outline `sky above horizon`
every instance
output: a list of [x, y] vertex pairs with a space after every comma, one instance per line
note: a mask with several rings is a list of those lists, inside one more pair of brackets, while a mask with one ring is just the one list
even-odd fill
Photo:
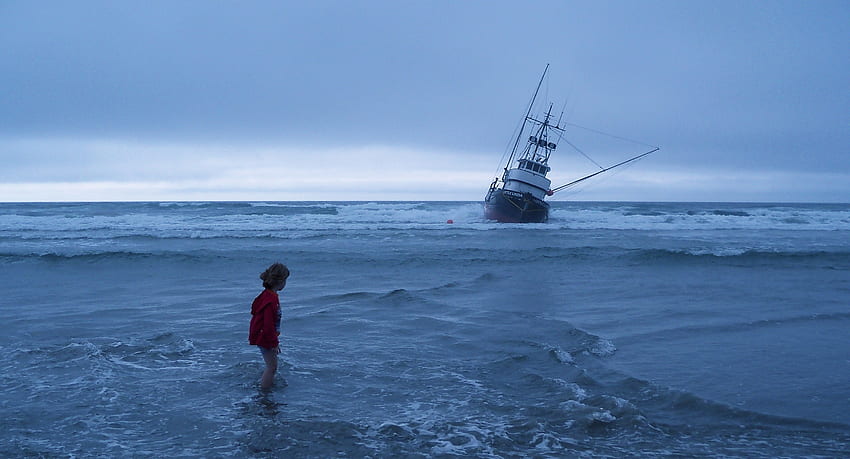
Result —
[[[546, 64], [551, 65], [539, 99], [552, 102], [565, 121], [641, 142], [623, 142], [568, 125], [566, 138], [604, 167], [658, 146], [661, 151], [569, 192], [554, 195], [556, 200], [850, 202], [850, 1], [455, 1], [167, 2], [37, 2], [0, 0], [0, 201], [325, 200], [480, 200], [502, 167], [501, 160]], [[550, 162], [553, 187], [595, 170], [595, 166], [562, 142]]]

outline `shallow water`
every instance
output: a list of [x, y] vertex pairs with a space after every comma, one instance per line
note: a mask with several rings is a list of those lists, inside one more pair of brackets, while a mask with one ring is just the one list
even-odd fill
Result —
[[[479, 203], [170, 203], [0, 204], [0, 321], [6, 325], [0, 344], [0, 454], [8, 456], [424, 456], [456, 455], [485, 457], [550, 456], [843, 456], [850, 444], [850, 348], [846, 339], [850, 318], [850, 205], [594, 203], [555, 203], [550, 224], [504, 225], [483, 220]], [[259, 272], [276, 259], [288, 264], [293, 274], [281, 297], [284, 316], [282, 365], [275, 389], [263, 394], [256, 385], [263, 364], [257, 349], [246, 344], [250, 302], [260, 292]]]

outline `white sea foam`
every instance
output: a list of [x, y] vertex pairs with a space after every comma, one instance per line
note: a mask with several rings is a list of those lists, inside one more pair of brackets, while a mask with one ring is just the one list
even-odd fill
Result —
[[[126, 210], [120, 207], [103, 209], [96, 204], [84, 204], [54, 209], [41, 209], [37, 212], [23, 211], [18, 207], [0, 212], [0, 234], [20, 234], [24, 237], [65, 238], [79, 237], [106, 238], [118, 236], [147, 235], [161, 237], [210, 237], [242, 233], [248, 235], [263, 232], [274, 234], [283, 231], [314, 231], [336, 229], [371, 229], [392, 228], [447, 229], [449, 220], [466, 230], [490, 230], [496, 228], [511, 228], [517, 225], [501, 225], [484, 219], [481, 203], [475, 202], [441, 203], [408, 202], [334, 203], [294, 203], [254, 202], [243, 205], [223, 203], [160, 203], [155, 206], [128, 203]], [[636, 204], [572, 203], [555, 202], [552, 207], [550, 223], [541, 225], [526, 225], [522, 227], [549, 231], [562, 229], [675, 231], [684, 230], [842, 230], [850, 227], [850, 206], [832, 205], [797, 205], [793, 206], [708, 204]], [[258, 215], [250, 209], [269, 209], [274, 211]]]
[[556, 378], [554, 381], [567, 390], [567, 396], [573, 400], [580, 401], [586, 398], [587, 394], [586, 390], [577, 384], [573, 382], [568, 382], [562, 379]]
[[583, 205], [576, 202], [568, 205], [553, 205], [549, 222], [561, 227], [579, 229], [647, 230], [703, 230], [739, 229], [754, 230], [761, 229], [804, 230], [835, 230], [846, 229], [850, 223], [850, 205], [807, 205], [783, 206], [747, 204], [738, 205], [701, 203], [697, 204], [649, 204], [621, 205], [613, 204]]
[[615, 345], [610, 340], [599, 338], [589, 347], [588, 351], [592, 354], [601, 357], [605, 357], [613, 355], [617, 349]]
[[571, 354], [556, 346], [552, 350], [555, 356], [559, 362], [566, 364], [574, 364], [575, 360]]
[[593, 420], [602, 422], [607, 423], [613, 422], [617, 420], [617, 417], [613, 415], [607, 410], [602, 410], [598, 411], [594, 411], [589, 414], [589, 418]]

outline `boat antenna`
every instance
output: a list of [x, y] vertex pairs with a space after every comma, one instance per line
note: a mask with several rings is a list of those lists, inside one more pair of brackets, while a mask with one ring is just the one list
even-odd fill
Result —
[[532, 110], [537, 96], [544, 80], [550, 64], [547, 63], [543, 73], [541, 77], [530, 102], [519, 132], [517, 135], [515, 142], [508, 160], [505, 165], [504, 172], [507, 173], [509, 167], [512, 162], [518, 147], [520, 139], [524, 131], [524, 128]]
[[556, 126], [559, 127], [561, 126], [561, 121], [562, 121], [565, 110], [566, 108], [567, 102], [566, 99], [563, 106]]

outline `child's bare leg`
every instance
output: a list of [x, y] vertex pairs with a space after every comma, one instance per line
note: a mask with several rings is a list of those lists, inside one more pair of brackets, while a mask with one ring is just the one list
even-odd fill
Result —
[[266, 365], [261, 378], [261, 389], [268, 389], [274, 384], [274, 378], [277, 368], [278, 360], [277, 349], [263, 350], [262, 354]]

